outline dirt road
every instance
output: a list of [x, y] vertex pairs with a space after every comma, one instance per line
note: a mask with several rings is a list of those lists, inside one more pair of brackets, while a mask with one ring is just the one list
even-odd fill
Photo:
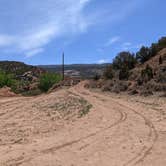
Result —
[[[84, 81], [78, 85], [68, 90], [63, 90], [46, 95], [36, 97], [24, 98], [26, 97], [0, 98], [0, 166], [57, 166], [130, 166], [134, 165], [143, 166], [166, 166], [166, 100], [163, 98], [159, 99], [155, 98], [145, 98], [124, 96], [120, 96], [112, 94], [105, 94], [96, 92], [92, 92], [84, 88]], [[52, 118], [52, 114], [48, 116], [48, 104], [50, 110], [54, 108], [52, 104], [56, 101], [61, 102], [72, 96], [72, 101], [76, 102], [73, 96], [86, 100], [93, 106], [88, 114], [81, 118], [73, 118], [69, 121], [65, 119], [57, 120]]]

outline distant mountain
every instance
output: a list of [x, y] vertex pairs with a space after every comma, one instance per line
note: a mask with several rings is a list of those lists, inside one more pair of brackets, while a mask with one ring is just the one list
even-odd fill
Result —
[[12, 61], [0, 61], [0, 70], [7, 72], [5, 73], [10, 73], [16, 75], [16, 76], [25, 74], [27, 72], [31, 72], [35, 75], [37, 76], [41, 74], [43, 71], [44, 73], [44, 69], [42, 69], [38, 67], [30, 65], [28, 65], [22, 62]]
[[[62, 66], [60, 65], [42, 65], [36, 66], [28, 65], [22, 62], [12, 61], [0, 61], [0, 70], [2, 70], [8, 73], [11, 73], [17, 75], [22, 75], [27, 72], [32, 71], [32, 72], [37, 74], [43, 72], [41, 71], [45, 71], [52, 72], [61, 73], [62, 70]], [[72, 64], [70, 65], [65, 65], [65, 75], [73, 77], [89, 78], [93, 78], [96, 74], [101, 75], [102, 75], [104, 70], [106, 67], [107, 66], [111, 64]]]
[[2, 70], [8, 73], [18, 74], [22, 74], [26, 72], [35, 68], [36, 67], [30, 66], [32, 65], [27, 65], [21, 62], [11, 61], [0, 61], [0, 70]]
[[[97, 74], [102, 75], [102, 74], [104, 70], [109, 64], [73, 64], [69, 65], [65, 65], [65, 75], [71, 76], [74, 77], [88, 78], [92, 78]], [[44, 69], [50, 72], [54, 72], [61, 73], [62, 69], [62, 66], [60, 65], [39, 65], [41, 66], [37, 66]]]

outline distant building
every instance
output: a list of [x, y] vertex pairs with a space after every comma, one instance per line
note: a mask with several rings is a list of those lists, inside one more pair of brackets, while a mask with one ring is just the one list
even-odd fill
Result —
[[65, 70], [64, 74], [65, 72], [65, 76], [74, 77], [75, 78], [79, 78], [80, 76], [80, 72], [75, 70]]

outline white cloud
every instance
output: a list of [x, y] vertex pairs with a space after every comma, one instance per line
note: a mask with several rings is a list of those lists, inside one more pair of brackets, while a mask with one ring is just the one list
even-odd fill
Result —
[[111, 38], [106, 42], [105, 47], [111, 46], [111, 45], [116, 43], [116, 42], [120, 41], [120, 36], [115, 36]]
[[[31, 54], [37, 50], [44, 49], [46, 45], [54, 39], [86, 32], [89, 27], [96, 24], [104, 25], [103, 23], [104, 21], [109, 23], [109, 27], [113, 21], [121, 19], [125, 17], [134, 10], [140, 0], [127, 0], [111, 1], [107, 1], [108, 5], [104, 6], [101, 1], [101, 5], [97, 5], [97, 9], [91, 10], [85, 13], [84, 10], [87, 4], [94, 0], [21, 0], [20, 4], [17, 0], [6, 0], [2, 2], [0, 1], [0, 40], [0, 46], [1, 50], [3, 49], [7, 52], [15, 52], [20, 53], [26, 55]], [[107, 47], [119, 41], [120, 40], [120, 36], [115, 36], [108, 40], [104, 47]], [[125, 5], [120, 5], [123, 3]]]
[[43, 52], [45, 50], [42, 48], [39, 48], [31, 50], [26, 53], [26, 57], [29, 58], [34, 56], [38, 54]]
[[123, 44], [122, 42], [121, 49], [121, 50], [126, 51], [130, 51], [134, 49], [139, 49], [142, 45], [143, 44], [139, 44], [135, 45], [130, 42], [124, 42]]
[[108, 60], [104, 59], [102, 59], [97, 62], [99, 64], [108, 63]]
[[107, 42], [103, 44], [100, 48], [97, 48], [97, 51], [101, 53], [103, 53], [106, 48], [111, 46], [116, 43], [120, 41], [121, 37], [120, 39], [120, 36], [113, 36], [115, 37], [111, 37], [111, 38], [107, 40]]
[[11, 5], [6, 11], [6, 6], [10, 4], [12, 0], [6, 0], [2, 5], [0, 1], [0, 10], [7, 12], [5, 13], [0, 13], [0, 19], [1, 23], [0, 32], [0, 47], [4, 49], [26, 54], [30, 57], [39, 51], [43, 50], [45, 45], [46, 45], [52, 40], [62, 36], [70, 35], [85, 32], [89, 24], [88, 19], [83, 15], [83, 10], [86, 4], [90, 2], [90, 0], [49, 0], [45, 1], [37, 0], [23, 0], [18, 6], [17, 0], [12, 1], [13, 5]]

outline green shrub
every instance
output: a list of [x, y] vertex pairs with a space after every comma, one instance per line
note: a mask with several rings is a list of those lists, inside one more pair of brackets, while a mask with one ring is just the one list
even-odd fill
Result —
[[39, 82], [39, 89], [42, 91], [46, 92], [56, 83], [60, 82], [61, 80], [61, 76], [57, 74], [53, 73], [46, 73], [42, 75], [41, 76]]
[[158, 51], [163, 50], [161, 49], [166, 48], [166, 37], [161, 37], [163, 38], [160, 38], [157, 44], [157, 47]]
[[135, 66], [137, 62], [134, 54], [133, 54], [129, 52], [120, 52], [115, 58], [113, 61], [112, 65], [114, 70], [120, 70], [126, 68], [129, 70], [133, 69]]
[[122, 68], [119, 72], [119, 80], [128, 80], [130, 74], [129, 69], [124, 67], [125, 68]]
[[1, 88], [5, 86], [9, 86], [8, 87], [14, 88], [16, 83], [16, 80], [14, 80], [14, 76], [10, 74], [6, 74], [5, 72], [1, 71], [0, 72], [0, 88]]
[[153, 70], [148, 64], [145, 69], [142, 70], [141, 74], [143, 81], [143, 82], [147, 82], [151, 80], [153, 77]]
[[119, 79], [122, 80], [126, 80], [128, 79], [130, 74], [130, 70], [134, 68], [136, 66], [137, 62], [134, 54], [133, 54], [129, 52], [120, 52], [115, 58], [113, 61], [113, 64], [112, 65], [114, 70], [118, 70], [119, 72]]
[[114, 73], [111, 65], [107, 67], [106, 68], [103, 74], [103, 75], [105, 79], [113, 79], [114, 75]]
[[160, 51], [164, 48], [166, 48], [166, 37], [162, 37], [162, 39], [161, 37], [157, 43], [152, 43], [150, 47], [148, 47], [142, 46], [140, 50], [136, 53], [136, 57], [139, 62], [143, 63], [147, 61], [152, 57], [153, 57]]
[[141, 47], [141, 48], [136, 54], [136, 58], [139, 62], [143, 63], [150, 59], [152, 56], [151, 49], [147, 47], [143, 47], [145, 46]]

